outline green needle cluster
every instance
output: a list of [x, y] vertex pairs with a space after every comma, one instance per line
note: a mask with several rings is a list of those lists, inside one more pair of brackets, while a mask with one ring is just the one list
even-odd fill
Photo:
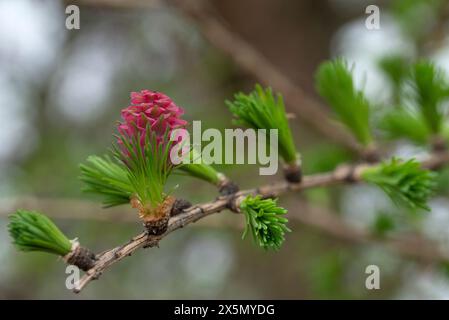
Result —
[[[235, 124], [256, 129], [266, 129], [268, 136], [270, 129], [278, 129], [278, 134], [279, 152], [286, 163], [293, 164], [298, 161], [299, 155], [296, 150], [291, 131], [289, 126], [282, 95], [273, 93], [271, 88], [263, 89], [260, 85], [256, 85], [255, 90], [248, 94], [240, 93], [235, 94], [234, 101], [226, 101], [231, 113], [236, 117]], [[270, 139], [267, 136], [267, 141]]]
[[129, 177], [126, 167], [121, 163], [107, 156], [102, 157], [93, 155], [94, 156], [89, 156], [85, 164], [80, 164], [81, 173], [80, 180], [84, 182], [86, 185], [83, 189], [84, 192], [95, 194], [103, 197], [103, 203], [105, 207], [110, 207], [128, 203], [134, 190], [129, 178]]
[[240, 203], [240, 208], [246, 219], [246, 227], [242, 237], [244, 239], [248, 232], [250, 232], [254, 238], [255, 242], [265, 249], [271, 249], [278, 250], [281, 246], [285, 239], [284, 237], [285, 233], [291, 231], [286, 225], [288, 221], [284, 216], [287, 212], [287, 210], [281, 207], [277, 206], [277, 200], [273, 199], [262, 199], [260, 195], [254, 196], [249, 195]]
[[15, 213], [9, 216], [10, 221], [8, 226], [9, 232], [13, 239], [13, 243], [20, 251], [39, 251], [64, 256], [71, 251], [72, 245], [70, 241], [48, 217], [40, 213], [34, 211], [18, 210]]
[[370, 105], [363, 92], [355, 89], [351, 72], [348, 67], [346, 62], [342, 59], [337, 59], [333, 61], [328, 61], [321, 64], [316, 74], [316, 86], [318, 92], [332, 108], [341, 122], [347, 127], [362, 145], [367, 146], [372, 140], [369, 123]]
[[374, 184], [378, 186], [396, 203], [403, 204], [411, 208], [418, 208], [430, 210], [427, 203], [436, 185], [436, 174], [426, 169], [422, 168], [420, 163], [413, 159], [406, 161], [402, 161], [394, 157], [392, 160], [364, 170], [362, 173], [362, 179], [366, 182]]

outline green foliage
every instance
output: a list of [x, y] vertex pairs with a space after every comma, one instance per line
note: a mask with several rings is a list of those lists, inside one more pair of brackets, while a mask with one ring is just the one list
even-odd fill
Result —
[[443, 275], [444, 276], [447, 278], [449, 278], [449, 261], [442, 261], [441, 263], [440, 261], [439, 267], [440, 271]]
[[430, 133], [427, 127], [420, 114], [417, 115], [405, 110], [397, 109], [393, 111], [386, 114], [381, 120], [379, 124], [380, 128], [385, 132], [388, 138], [394, 140], [394, 139], [405, 138], [410, 140], [417, 144], [427, 144]]
[[393, 92], [395, 99], [395, 103], [399, 103], [400, 89], [401, 85], [408, 75], [409, 69], [409, 61], [402, 56], [398, 55], [390, 55], [382, 58], [379, 62], [379, 67], [388, 78], [393, 86]]
[[445, 167], [440, 170], [439, 171], [437, 176], [435, 192], [442, 195], [447, 195], [449, 190], [449, 167]]
[[284, 240], [285, 233], [291, 231], [286, 225], [288, 220], [282, 216], [288, 213], [286, 209], [277, 206], [277, 200], [273, 199], [262, 199], [260, 195], [254, 197], [249, 195], [241, 203], [240, 208], [245, 216], [246, 222], [246, 227], [242, 237], [243, 239], [250, 230], [254, 240], [265, 249], [271, 249], [278, 250], [281, 246]]
[[380, 69], [385, 73], [393, 84], [397, 87], [399, 87], [402, 81], [407, 76], [409, 68], [409, 62], [403, 57], [399, 55], [389, 55], [391, 56], [386, 56], [379, 60], [379, 65]]
[[320, 298], [329, 299], [336, 299], [344, 297], [346, 300], [352, 297], [347, 293], [351, 290], [347, 290], [348, 284], [345, 280], [345, 271], [349, 260], [347, 252], [340, 248], [336, 250], [332, 248], [326, 247], [326, 249], [311, 257], [312, 260], [307, 268], [311, 285], [312, 292]]
[[147, 128], [143, 146], [141, 144], [141, 137], [140, 133], [132, 137], [121, 135], [118, 137], [122, 142], [122, 146], [114, 145], [113, 153], [116, 158], [121, 160], [127, 173], [130, 186], [132, 187], [132, 195], [136, 197], [143, 206], [149, 205], [150, 207], [155, 208], [163, 202], [165, 198], [164, 189], [166, 182], [174, 167], [170, 160], [170, 152], [173, 142], [168, 139], [168, 131], [161, 140], [163, 142], [158, 142], [156, 134]]
[[197, 178], [216, 185], [220, 182], [220, 173], [214, 169], [211, 165], [206, 164], [202, 162], [200, 163], [193, 163], [193, 161], [199, 159], [200, 155], [198, 155], [194, 148], [190, 152], [189, 156], [191, 160], [191, 163], [185, 164], [181, 164], [175, 168], [179, 170], [190, 176]]
[[382, 235], [380, 236], [384, 235], [390, 231], [394, 230], [396, 226], [395, 220], [393, 218], [391, 214], [383, 213], [379, 213], [376, 217], [374, 223], [372, 227], [375, 234]]
[[234, 101], [225, 101], [230, 110], [237, 118], [235, 122], [236, 124], [256, 129], [266, 129], [269, 136], [269, 129], [278, 129], [279, 152], [286, 163], [295, 163], [298, 159], [298, 154], [296, 150], [286, 114], [283, 98], [281, 94], [274, 95], [271, 88], [263, 89], [260, 85], [256, 85], [254, 91], [249, 94], [237, 93]]
[[17, 210], [15, 213], [9, 216], [10, 222], [8, 226], [9, 232], [13, 240], [14, 245], [21, 251], [41, 251], [63, 256], [70, 252], [72, 244], [69, 240], [48, 217], [37, 212], [24, 210]]
[[[407, 76], [409, 84], [412, 89], [412, 98], [419, 112], [420, 113], [416, 114], [404, 108], [397, 108], [393, 111], [388, 113], [380, 122], [380, 126], [387, 134], [388, 138], [394, 139], [401, 138], [406, 138], [418, 144], [426, 144], [429, 140], [430, 136], [434, 134], [442, 134], [444, 121], [444, 114], [441, 106], [443, 101], [449, 97], [448, 92], [448, 88], [443, 71], [435, 67], [433, 63], [425, 60], [421, 60], [414, 64], [408, 72]], [[400, 61], [395, 62], [402, 65], [394, 67], [394, 59], [386, 63], [394, 75], [399, 82], [399, 76], [403, 74], [404, 66]]]
[[351, 72], [348, 68], [347, 63], [342, 59], [337, 59], [333, 61], [328, 61], [321, 64], [316, 74], [316, 86], [319, 93], [333, 109], [341, 122], [345, 124], [354, 135], [360, 143], [366, 146], [372, 141], [369, 124], [370, 105], [362, 92], [355, 89]]
[[378, 186], [396, 203], [403, 204], [411, 208], [419, 208], [429, 210], [427, 202], [432, 194], [436, 184], [436, 174], [428, 170], [421, 168], [420, 163], [413, 159], [404, 162], [398, 159], [394, 158], [388, 162], [384, 162], [376, 166], [365, 169], [362, 173], [362, 179], [366, 182], [374, 184]]
[[108, 207], [129, 203], [131, 195], [134, 191], [132, 183], [130, 182], [128, 172], [124, 164], [113, 160], [109, 157], [89, 156], [85, 164], [80, 164], [81, 174], [80, 178], [86, 185], [83, 191], [103, 196], [104, 197], [103, 204]]
[[412, 68], [411, 81], [411, 85], [414, 91], [414, 96], [416, 103], [429, 130], [433, 133], [440, 133], [442, 127], [444, 115], [441, 109], [441, 103], [448, 98], [448, 87], [446, 83], [444, 72], [429, 61], [423, 60], [416, 63]]

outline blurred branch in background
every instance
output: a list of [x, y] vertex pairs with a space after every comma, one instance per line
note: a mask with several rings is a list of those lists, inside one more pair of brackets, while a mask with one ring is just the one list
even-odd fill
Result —
[[434, 26], [427, 36], [420, 41], [418, 41], [418, 50], [421, 56], [426, 56], [433, 53], [438, 49], [444, 46], [447, 34], [447, 21], [449, 18], [449, 2], [440, 9], [434, 23]]
[[235, 63], [263, 84], [272, 86], [280, 92], [282, 92], [291, 111], [295, 112], [298, 118], [323, 135], [332, 141], [340, 143], [352, 150], [359, 150], [357, 145], [351, 136], [342, 131], [340, 126], [330, 120], [330, 118], [324, 107], [290, 80], [272, 63], [242, 38], [230, 30], [215, 12], [208, 2], [197, 0], [189, 0], [185, 1], [175, 0], [170, 0], [169, 3], [172, 3], [183, 12], [194, 20], [200, 29], [205, 38], [213, 45], [229, 56]]
[[139, 8], [143, 7], [152, 8], [165, 4], [172, 5], [188, 17], [198, 26], [200, 31], [209, 42], [232, 59], [240, 68], [252, 76], [258, 81], [273, 88], [282, 93], [291, 112], [295, 113], [297, 118], [327, 138], [344, 146], [349, 149], [363, 154], [364, 152], [352, 137], [344, 131], [340, 125], [331, 120], [325, 107], [289, 79], [270, 61], [243, 39], [229, 29], [226, 24], [216, 13], [210, 3], [200, 0], [132, 1], [117, 4], [115, 0], [82, 0], [74, 2], [83, 5], [100, 5], [116, 7]]
[[[296, 210], [288, 215], [290, 219], [314, 228], [331, 236], [339, 239], [357, 244], [378, 243], [404, 256], [426, 264], [433, 262], [448, 260], [449, 255], [439, 250], [437, 244], [418, 235], [412, 234], [385, 236], [380, 236], [366, 229], [351, 225], [346, 222], [337, 214], [322, 206], [313, 205], [302, 199], [295, 199], [294, 204]], [[48, 216], [56, 219], [108, 221], [114, 223], [134, 223], [139, 222], [132, 208], [110, 208], [106, 211], [100, 213], [97, 204], [87, 201], [72, 199], [48, 199], [29, 196], [15, 199], [5, 199], [0, 202], [0, 208], [6, 208], [12, 204], [16, 207], [25, 208], [34, 208], [38, 211], [46, 212]], [[233, 228], [241, 231], [245, 226], [242, 220], [238, 220], [228, 215], [213, 215], [206, 219], [198, 220], [193, 226], [220, 228]], [[10, 215], [10, 210], [0, 209], [0, 216]]]

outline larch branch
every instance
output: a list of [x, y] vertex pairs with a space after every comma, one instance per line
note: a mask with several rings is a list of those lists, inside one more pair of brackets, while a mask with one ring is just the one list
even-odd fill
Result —
[[[331, 172], [305, 176], [301, 183], [295, 184], [282, 181], [252, 189], [244, 190], [232, 195], [219, 197], [211, 202], [192, 206], [185, 210], [180, 214], [171, 218], [166, 232], [156, 236], [144, 232], [138, 235], [125, 244], [98, 254], [95, 266], [86, 272], [73, 291], [79, 293], [87, 284], [96, 279], [108, 268], [115, 263], [133, 254], [137, 249], [157, 246], [160, 240], [172, 232], [212, 214], [228, 209], [238, 214], [240, 202], [249, 194], [258, 195], [265, 197], [275, 197], [291, 191], [298, 191], [310, 188], [329, 186], [348, 183], [356, 183], [361, 181], [361, 171], [371, 164], [362, 164], [353, 165], [341, 165]], [[380, 238], [368, 232], [348, 225], [333, 214], [318, 213], [315, 209], [314, 214], [300, 213], [297, 218], [304, 223], [315, 226], [341, 238], [358, 242], [378, 241], [385, 242], [387, 246], [405, 255], [421, 261], [432, 262], [449, 260], [449, 255], [440, 251], [435, 243], [421, 237], [405, 238], [396, 236], [385, 238]], [[430, 169], [438, 169], [444, 164], [449, 162], [449, 152], [439, 152], [431, 155], [427, 160], [422, 162], [423, 167]]]

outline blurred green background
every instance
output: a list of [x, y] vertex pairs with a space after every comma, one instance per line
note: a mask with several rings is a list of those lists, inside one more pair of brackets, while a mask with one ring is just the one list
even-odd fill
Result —
[[[249, 239], [241, 240], [243, 218], [224, 211], [166, 237], [157, 248], [143, 250], [117, 264], [77, 296], [65, 288], [65, 265], [50, 255], [18, 252], [12, 247], [7, 230], [7, 215], [18, 208], [39, 209], [53, 217], [64, 232], [97, 252], [119, 245], [142, 230], [137, 218], [128, 208], [102, 209], [99, 201], [81, 193], [78, 166], [88, 155], [107, 153], [121, 109], [127, 106], [130, 92], [147, 88], [164, 92], [186, 110], [185, 119], [202, 121], [203, 127], [232, 128], [231, 116], [223, 102], [237, 91], [249, 91], [256, 81], [205, 40], [195, 24], [175, 9], [153, 1], [74, 1], [81, 9], [81, 29], [68, 31], [65, 27], [65, 2], [50, 0], [0, 0], [0, 260], [0, 298], [64, 299], [119, 298], [125, 299], [198, 298], [319, 298], [366, 299], [389, 298], [449, 298], [449, 280], [438, 266], [425, 266], [403, 258], [379, 244], [355, 244], [291, 220], [291, 232], [280, 252], [264, 252]], [[354, 64], [356, 82], [380, 110], [394, 104], [394, 88], [378, 66], [378, 61], [388, 55], [399, 55], [412, 59], [424, 54], [449, 72], [449, 44], [446, 37], [447, 1], [362, 1], [358, 0], [280, 1], [269, 0], [217, 1], [211, 3], [230, 29], [253, 45], [288, 77], [310, 94], [315, 96], [313, 75], [320, 62], [333, 56], [343, 56]], [[293, 216], [300, 208], [298, 198], [330, 210], [349, 224], [368, 229], [381, 228], [393, 221], [407, 231], [419, 231], [446, 247], [449, 239], [449, 201], [445, 196], [445, 189], [431, 202], [431, 213], [400, 212], [379, 190], [366, 186], [344, 186], [284, 196], [280, 202]], [[339, 162], [351, 159], [351, 155], [301, 124], [298, 116], [291, 121], [297, 144], [302, 153], [306, 174], [330, 170]], [[174, 175], [169, 182], [175, 193], [196, 203], [213, 199], [217, 192], [206, 183]], [[244, 189], [272, 181], [274, 177], [258, 176], [258, 166], [227, 166], [219, 167]], [[376, 3], [381, 9], [381, 29], [370, 31], [365, 28], [365, 7]], [[366, 290], [365, 285], [365, 266], [375, 264], [381, 268], [381, 290]], [[394, 147], [394, 152], [405, 156], [420, 155], [423, 148], [399, 141]]]

